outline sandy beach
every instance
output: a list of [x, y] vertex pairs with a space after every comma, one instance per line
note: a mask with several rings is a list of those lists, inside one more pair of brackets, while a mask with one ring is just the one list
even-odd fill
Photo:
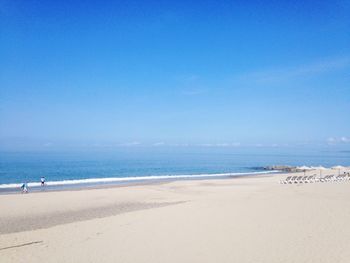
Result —
[[[350, 181], [300, 184], [279, 184], [280, 180], [286, 178], [287, 174], [268, 175], [227, 179], [193, 180], [169, 182], [108, 188], [4, 195], [0, 195], [0, 262], [171, 262], [345, 262], [350, 262]], [[323, 174], [338, 174], [336, 170], [326, 170]]]

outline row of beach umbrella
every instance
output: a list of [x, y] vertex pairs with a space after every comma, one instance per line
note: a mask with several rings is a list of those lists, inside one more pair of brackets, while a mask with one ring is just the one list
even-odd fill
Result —
[[[322, 166], [299, 166], [301, 167], [296, 167], [300, 170], [314, 170], [316, 169], [321, 170], [325, 170], [330, 168], [326, 168]], [[329, 169], [338, 169], [336, 170], [343, 169], [348, 169], [348, 167], [346, 167], [338, 165], [339, 166], [334, 166]]]
[[[322, 171], [322, 170], [326, 170], [330, 168], [326, 168], [322, 166], [301, 166], [296, 168], [299, 170], [301, 170], [305, 172], [305, 171], [310, 170], [320, 170], [320, 174]], [[346, 167], [340, 165], [334, 166], [329, 169], [338, 170], [339, 175], [340, 173], [340, 171], [345, 169], [349, 169], [349, 167]]]

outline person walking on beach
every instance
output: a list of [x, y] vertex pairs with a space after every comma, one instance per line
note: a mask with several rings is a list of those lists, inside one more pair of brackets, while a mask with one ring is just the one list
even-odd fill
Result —
[[21, 187], [22, 191], [22, 193], [28, 193], [28, 189], [26, 181], [25, 183], [23, 183]]
[[41, 179], [41, 186], [44, 186], [45, 184], [45, 177], [41, 177], [40, 181]]

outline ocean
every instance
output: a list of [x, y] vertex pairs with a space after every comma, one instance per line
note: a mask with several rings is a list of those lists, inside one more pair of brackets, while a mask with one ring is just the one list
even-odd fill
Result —
[[271, 172], [264, 170], [264, 167], [272, 165], [313, 166], [321, 166], [329, 167], [337, 165], [350, 166], [350, 152], [324, 149], [313, 150], [297, 149], [276, 149], [272, 148], [266, 149], [203, 149], [196, 149], [131, 149], [63, 152], [0, 152], [0, 191], [18, 190], [19, 186], [24, 182], [28, 182], [29, 187], [34, 189], [40, 185], [40, 177], [45, 177], [49, 187], [56, 189], [60, 187], [75, 186], [81, 187], [102, 184], [121, 183], [151, 180], [216, 178], [230, 176], [259, 175]]

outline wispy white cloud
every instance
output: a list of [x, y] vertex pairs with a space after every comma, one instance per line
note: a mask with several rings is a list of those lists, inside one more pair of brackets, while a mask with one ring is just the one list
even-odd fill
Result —
[[153, 146], [163, 146], [166, 144], [163, 142], [157, 142], [152, 145]]
[[194, 74], [189, 74], [191, 75], [186, 75], [181, 77], [181, 80], [185, 83], [191, 83], [198, 80], [200, 77], [198, 75]]
[[128, 146], [126, 147], [131, 146], [137, 146], [141, 145], [141, 143], [137, 141], [131, 141], [133, 142], [128, 142], [120, 144], [120, 146]]
[[341, 137], [330, 137], [327, 139], [327, 143], [330, 145], [340, 144], [349, 143], [350, 143], [350, 137], [346, 137], [345, 136]]
[[297, 78], [312, 76], [319, 74], [338, 70], [346, 68], [350, 66], [350, 57], [346, 56], [346, 57], [326, 59], [320, 60], [316, 62], [301, 65], [294, 67], [287, 67], [267, 70], [261, 71], [250, 72], [236, 76], [235, 75], [235, 80], [250, 82], [261, 83], [271, 83], [285, 81]]
[[186, 143], [172, 143], [174, 144], [169, 144], [169, 146], [178, 147], [187, 147], [192, 146], [190, 144]]
[[203, 94], [207, 92], [207, 89], [199, 88], [189, 88], [185, 90], [184, 89], [182, 93], [183, 95], [192, 96], [199, 95]]
[[182, 94], [182, 95], [191, 96], [201, 95], [208, 92], [207, 88], [203, 86], [203, 83], [201, 83], [201, 79], [199, 75], [193, 74], [189, 74], [187, 75], [177, 76], [176, 79], [177, 80], [179, 85], [179, 89]]
[[242, 145], [238, 142], [234, 142], [236, 143], [206, 143], [200, 144], [197, 146], [204, 147], [238, 147]]
[[341, 137], [340, 140], [341, 142], [346, 143], [350, 143], [350, 138], [348, 137]]

